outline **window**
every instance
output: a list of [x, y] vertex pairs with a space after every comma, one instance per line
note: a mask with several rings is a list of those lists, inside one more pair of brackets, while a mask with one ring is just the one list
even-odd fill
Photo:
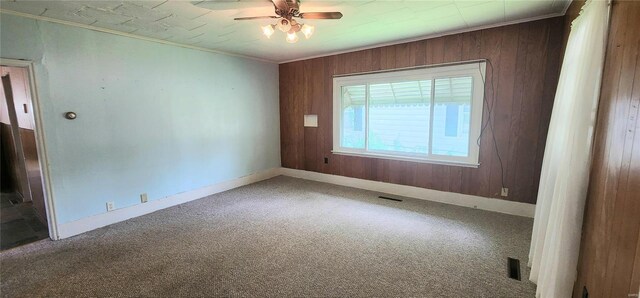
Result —
[[479, 147], [476, 142], [480, 134], [483, 103], [485, 62], [473, 62], [462, 64], [430, 67], [423, 69], [405, 70], [338, 77], [334, 78], [334, 153], [341, 154], [459, 165], [477, 167]]

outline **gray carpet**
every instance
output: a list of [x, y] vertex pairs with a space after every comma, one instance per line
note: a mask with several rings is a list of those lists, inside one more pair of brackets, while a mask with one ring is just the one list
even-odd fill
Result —
[[[46, 240], [0, 253], [1, 295], [8, 297], [60, 296], [106, 296], [257, 297], [345, 297], [533, 297], [536, 287], [527, 281], [528, 271], [525, 265], [532, 225], [531, 219], [412, 199], [399, 202], [378, 199], [378, 193], [285, 177], [271, 179], [133, 219], [68, 239], [54, 242]], [[523, 282], [507, 278], [507, 256], [521, 259]]]

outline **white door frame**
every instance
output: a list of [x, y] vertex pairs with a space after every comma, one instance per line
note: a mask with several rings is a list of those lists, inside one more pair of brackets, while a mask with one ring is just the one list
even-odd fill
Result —
[[54, 240], [59, 239], [57, 225], [53, 192], [51, 186], [49, 165], [44, 132], [43, 127], [43, 122], [40, 102], [37, 90], [34, 69], [33, 61], [0, 58], [0, 65], [5, 66], [26, 68], [28, 73], [28, 80], [34, 113], [36, 144], [40, 168], [43, 179], [42, 180], [45, 205], [48, 223], [49, 237]]

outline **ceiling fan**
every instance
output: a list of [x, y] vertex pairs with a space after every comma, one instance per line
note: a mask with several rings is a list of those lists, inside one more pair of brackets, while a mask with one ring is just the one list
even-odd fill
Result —
[[314, 26], [299, 23], [295, 18], [304, 19], [339, 19], [343, 16], [341, 12], [309, 12], [305, 13], [299, 11], [300, 1], [298, 0], [265, 0], [261, 2], [271, 2], [275, 8], [275, 12], [276, 16], [259, 16], [234, 18], [234, 20], [245, 20], [268, 19], [278, 19], [275, 25], [273, 24], [261, 27], [263, 34], [269, 38], [274, 34], [276, 28], [287, 34], [286, 41], [290, 43], [294, 43], [298, 41], [297, 32], [302, 32], [307, 39], [311, 37], [315, 30]]

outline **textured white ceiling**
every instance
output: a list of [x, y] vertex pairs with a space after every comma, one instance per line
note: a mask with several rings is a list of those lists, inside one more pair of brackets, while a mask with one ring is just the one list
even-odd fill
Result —
[[316, 26], [315, 34], [307, 41], [302, 35], [298, 43], [290, 44], [285, 41], [285, 34], [278, 31], [269, 39], [263, 36], [259, 27], [274, 22], [271, 20], [234, 21], [233, 17], [273, 15], [273, 5], [267, 0], [239, 0], [235, 3], [228, 0], [208, 0], [214, 4], [200, 4], [214, 9], [207, 9], [194, 5], [202, 1], [152, 0], [140, 1], [63, 1], [57, 0], [41, 1], [19, 0], [15, 1], [1, 0], [0, 7], [5, 12], [16, 12], [91, 26], [185, 45], [281, 62], [424, 37], [434, 35], [563, 14], [571, 0], [417, 0], [410, 1], [394, 0], [342, 1], [302, 1], [300, 7], [301, 12], [328, 11], [341, 11], [344, 16], [339, 20], [305, 20], [301, 22]]

